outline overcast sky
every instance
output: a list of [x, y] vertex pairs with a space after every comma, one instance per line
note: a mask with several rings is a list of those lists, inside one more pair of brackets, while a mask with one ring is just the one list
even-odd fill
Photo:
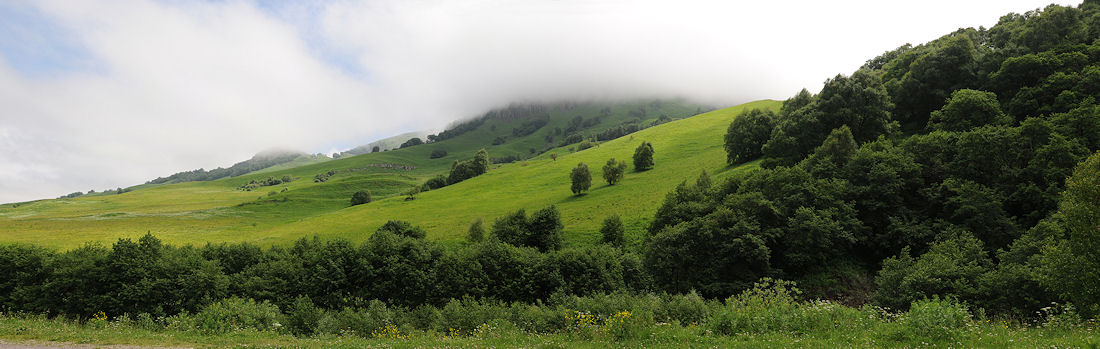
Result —
[[964, 0], [892, 1], [704, 1], [569, 0], [401, 1], [338, 1], [304, 4], [298, 1], [0, 0], [0, 203], [49, 198], [72, 192], [124, 187], [183, 170], [227, 166], [271, 147], [330, 153], [406, 131], [439, 129], [448, 122], [516, 101], [681, 96], [722, 106], [760, 99], [784, 99], [804, 87], [817, 92], [826, 78], [853, 71], [868, 59], [906, 43], [921, 44], [962, 27], [993, 26], [1002, 14], [1034, 10], [1051, 2], [1040, 0], [968, 1]]

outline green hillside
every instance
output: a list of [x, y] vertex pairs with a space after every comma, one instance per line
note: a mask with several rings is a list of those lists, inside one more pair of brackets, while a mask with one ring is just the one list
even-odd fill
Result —
[[[632, 232], [639, 230], [666, 192], [684, 178], [696, 176], [705, 166], [712, 173], [722, 168], [721, 136], [738, 107], [653, 127], [572, 155], [571, 146], [557, 147], [565, 136], [555, 129], [566, 129], [573, 119], [600, 120], [579, 132], [588, 137], [630, 121], [649, 126], [659, 119], [678, 119], [693, 115], [703, 107], [683, 101], [622, 103], [554, 104], [526, 117], [507, 117], [508, 107], [493, 115], [473, 130], [442, 141], [407, 148], [324, 161], [304, 159], [236, 177], [212, 181], [138, 186], [125, 193], [0, 205], [0, 241], [34, 243], [52, 247], [73, 248], [87, 242], [111, 243], [119, 238], [140, 236], [149, 231], [172, 243], [199, 243], [225, 241], [250, 241], [264, 244], [287, 242], [303, 236], [347, 236], [357, 241], [389, 219], [409, 220], [427, 228], [434, 240], [457, 241], [472, 219], [481, 217], [490, 223], [497, 215], [523, 208], [532, 209], [558, 204], [563, 210], [569, 242], [587, 241], [604, 214], [619, 213]], [[405, 201], [405, 193], [434, 176], [447, 173], [454, 161], [469, 159], [480, 148], [486, 148], [494, 159], [509, 157], [527, 160], [497, 165], [486, 175], [435, 191], [417, 194], [417, 200]], [[600, 180], [600, 169], [609, 156], [628, 161], [639, 139], [646, 138], [657, 146], [657, 169], [639, 174], [629, 173], [621, 185], [608, 189]], [[567, 169], [583, 161], [593, 169], [594, 185], [590, 194], [580, 198], [569, 198]], [[291, 176], [292, 182], [245, 191], [237, 189], [251, 181]], [[357, 207], [347, 207], [352, 192], [369, 189], [377, 202]], [[515, 129], [540, 116], [548, 122], [529, 135], [516, 136]], [[313, 177], [333, 170], [337, 173], [319, 184]], [[448, 155], [431, 160], [430, 155], [435, 150], [446, 150]], [[753, 105], [776, 108], [779, 102], [760, 102]], [[541, 188], [553, 188], [532, 196], [525, 193]], [[481, 207], [485, 210], [458, 210], [463, 207]], [[642, 187], [645, 194], [627, 194]], [[550, 154], [560, 154], [556, 162], [550, 159]], [[490, 144], [499, 137], [504, 144]]]

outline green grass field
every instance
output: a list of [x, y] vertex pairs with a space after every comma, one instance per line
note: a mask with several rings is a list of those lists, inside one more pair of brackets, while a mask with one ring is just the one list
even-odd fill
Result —
[[443, 333], [416, 331], [404, 334], [409, 338], [364, 338], [356, 336], [321, 335], [305, 338], [265, 331], [247, 330], [214, 335], [195, 330], [147, 329], [122, 322], [84, 323], [61, 319], [47, 319], [41, 316], [0, 316], [0, 346], [13, 343], [51, 347], [70, 346], [74, 344], [99, 346], [246, 347], [327, 348], [408, 348], [441, 347], [480, 348], [490, 347], [559, 348], [795, 348], [900, 348], [933, 347], [988, 348], [1097, 348], [1096, 327], [1068, 329], [1005, 325], [998, 323], [976, 323], [955, 338], [899, 338], [897, 334], [902, 328], [896, 323], [879, 323], [867, 328], [817, 331], [806, 333], [778, 332], [748, 332], [730, 336], [714, 335], [702, 328], [672, 324], [650, 326], [637, 337], [617, 338], [600, 333], [574, 332], [535, 334], [524, 332], [507, 323], [498, 323], [486, 327], [487, 331], [467, 336], [452, 336]]
[[[548, 142], [543, 138], [556, 127], [563, 128], [573, 116], [595, 116], [603, 106], [597, 104], [553, 109], [550, 123], [530, 136], [515, 138], [510, 131], [525, 120], [493, 120], [466, 134], [440, 142], [396, 150], [319, 162], [303, 161], [297, 167], [269, 169], [242, 176], [214, 181], [139, 186], [129, 193], [0, 205], [0, 242], [32, 243], [53, 248], [73, 248], [88, 242], [110, 243], [120, 238], [135, 238], [150, 232], [170, 243], [185, 244], [246, 241], [267, 245], [288, 242], [304, 236], [341, 237], [360, 242], [389, 219], [407, 220], [428, 230], [430, 239], [460, 244], [469, 224], [478, 217], [491, 224], [494, 218], [519, 209], [533, 210], [552, 205], [561, 209], [567, 245], [593, 242], [603, 218], [613, 214], [621, 215], [630, 238], [639, 236], [668, 191], [684, 180], [694, 180], [704, 169], [717, 179], [756, 167], [752, 164], [730, 169], [726, 164], [721, 140], [730, 121], [741, 111], [750, 108], [778, 108], [780, 101], [757, 101], [655, 126], [583, 151], [571, 152], [568, 147], [556, 148], [528, 160], [493, 166], [487, 174], [442, 189], [418, 194], [415, 200], [407, 201], [404, 192], [436, 175], [446, 173], [455, 160], [466, 160], [484, 146], [493, 158], [527, 154], [554, 146], [561, 138]], [[638, 173], [629, 170], [622, 183], [610, 187], [602, 179], [602, 166], [610, 157], [629, 162], [636, 146], [644, 140], [655, 144], [655, 169]], [[592, 170], [593, 186], [587, 194], [578, 197], [569, 192], [569, 170], [582, 161]], [[668, 102], [649, 106], [645, 125], [663, 114], [675, 117], [691, 116], [698, 107], [684, 102]], [[638, 108], [638, 104], [614, 105], [611, 115], [586, 133], [598, 132], [630, 119], [627, 111]], [[236, 188], [252, 180], [286, 175], [295, 179], [292, 183], [244, 191]], [[371, 190], [376, 202], [349, 208], [350, 194], [363, 188]], [[314, 183], [313, 175], [335, 169], [340, 172], [324, 183]], [[448, 150], [448, 156], [429, 160], [429, 154], [436, 149]], [[506, 144], [486, 146], [493, 138], [507, 136]]]

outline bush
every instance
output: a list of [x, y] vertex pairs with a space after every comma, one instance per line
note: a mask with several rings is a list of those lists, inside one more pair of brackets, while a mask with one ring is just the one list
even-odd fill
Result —
[[399, 148], [405, 148], [418, 145], [424, 144], [424, 142], [419, 138], [415, 137], [411, 139], [410, 139], [399, 146]]
[[588, 140], [584, 140], [577, 145], [577, 151], [580, 151], [594, 147], [599, 144]]
[[449, 153], [445, 150], [437, 149], [438, 150], [433, 150], [430, 154], [430, 159], [435, 159], [443, 157], [447, 155]]
[[410, 222], [395, 220], [389, 220], [375, 232], [388, 232], [396, 235], [409, 237], [419, 239], [426, 237], [426, 233], [421, 227], [413, 226]]
[[908, 313], [901, 316], [898, 322], [901, 331], [899, 335], [910, 338], [930, 339], [938, 341], [952, 340], [966, 332], [969, 328], [971, 316], [966, 306], [949, 299], [935, 298], [913, 302]]
[[206, 334], [219, 334], [250, 329], [260, 331], [270, 331], [277, 330], [281, 325], [277, 321], [281, 314], [278, 307], [267, 302], [258, 303], [251, 299], [244, 299], [234, 297], [210, 304], [194, 316], [195, 327]]
[[287, 330], [297, 336], [308, 336], [313, 334], [317, 331], [319, 323], [325, 314], [324, 310], [317, 308], [308, 296], [298, 296], [292, 304], [288, 308], [283, 323]]
[[439, 175], [432, 178], [425, 182], [425, 186], [432, 190], [441, 188], [447, 185], [447, 175]]
[[718, 308], [707, 325], [711, 330], [723, 334], [789, 332], [803, 334], [826, 331], [841, 331], [846, 332], [866, 329], [873, 325], [876, 315], [827, 301], [801, 302], [797, 298], [801, 292], [795, 286], [793, 282], [763, 278], [750, 289], [736, 296], [727, 299], [724, 306]]
[[353, 206], [368, 203], [372, 201], [371, 194], [368, 190], [361, 190], [354, 193], [351, 198], [351, 205]]
[[339, 311], [329, 313], [319, 322], [318, 332], [344, 335], [349, 334], [368, 338], [372, 333], [389, 325], [393, 325], [396, 313], [383, 302], [376, 300], [372, 300], [363, 307], [356, 308], [346, 307]]

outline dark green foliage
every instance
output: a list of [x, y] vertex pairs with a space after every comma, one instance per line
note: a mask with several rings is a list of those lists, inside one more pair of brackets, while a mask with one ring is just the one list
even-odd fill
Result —
[[603, 178], [607, 181], [609, 185], [613, 185], [622, 180], [625, 175], [627, 167], [627, 163], [617, 161], [613, 158], [610, 158], [603, 168]]
[[445, 150], [439, 149], [435, 149], [437, 150], [434, 150], [430, 153], [429, 158], [434, 159], [440, 158], [445, 156], [449, 153]]
[[595, 147], [599, 144], [590, 140], [586, 140], [579, 143], [578, 144], [576, 148], [577, 151], [580, 151], [594, 147]]
[[512, 133], [514, 137], [523, 137], [531, 134], [535, 132], [547, 124], [549, 120], [544, 118], [537, 119], [526, 121], [518, 128], [513, 128]]
[[1009, 125], [1014, 121], [1002, 111], [994, 93], [965, 89], [953, 91], [944, 108], [932, 112], [928, 124], [929, 130], [960, 131], [966, 131], [975, 127], [987, 125]]
[[312, 301], [306, 296], [298, 296], [295, 300], [286, 310], [284, 319], [282, 324], [293, 334], [297, 336], [309, 336], [314, 334], [318, 329], [319, 323], [325, 314], [324, 310], [316, 307]]
[[727, 162], [731, 164], [740, 164], [758, 158], [763, 154], [761, 149], [771, 135], [774, 127], [776, 117], [773, 112], [754, 109], [742, 113], [730, 123], [725, 138], [725, 148], [727, 155]]
[[492, 145], [501, 145], [505, 143], [506, 143], [506, 139], [502, 137], [497, 137], [492, 141]]
[[445, 175], [439, 175], [432, 178], [425, 182], [424, 186], [425, 186], [432, 190], [441, 188], [447, 186], [448, 177]]
[[482, 219], [479, 218], [472, 223], [471, 224], [468, 230], [467, 241], [474, 242], [480, 242], [484, 240], [485, 232]]
[[247, 183], [242, 185], [236, 189], [246, 191], [250, 191], [266, 186], [273, 186], [285, 183], [289, 183], [293, 179], [289, 176], [283, 176], [280, 178], [275, 178], [270, 176], [265, 179], [261, 180], [251, 180]]
[[266, 302], [256, 302], [250, 299], [230, 298], [209, 304], [194, 316], [195, 327], [205, 334], [221, 334], [244, 329], [262, 331], [273, 329], [281, 314], [278, 307]]
[[633, 158], [634, 167], [636, 172], [648, 170], [654, 166], [654, 159], [653, 161], [654, 150], [653, 146], [650, 142], [643, 141], [635, 151]]
[[453, 138], [470, 131], [474, 130], [483, 124], [488, 119], [496, 115], [499, 111], [492, 111], [482, 116], [468, 121], [459, 123], [437, 134], [427, 136], [428, 142], [437, 142]]
[[[640, 125], [635, 121], [630, 121], [597, 133], [595, 136], [596, 141], [605, 141], [615, 139], [638, 131], [642, 129]], [[667, 119], [667, 116], [662, 116]]]
[[372, 153], [376, 153], [380, 151], [380, 147], [378, 146], [373, 146], [371, 151]]
[[1059, 207], [1059, 211], [1064, 218], [1066, 238], [1057, 242], [1047, 250], [1043, 250], [1043, 260], [1045, 267], [1043, 278], [1044, 285], [1075, 304], [1089, 315], [1100, 314], [1100, 263], [1097, 259], [1096, 251], [1100, 250], [1100, 152], [1094, 154], [1077, 166], [1072, 175], [1067, 181], [1065, 196]]
[[512, 154], [504, 157], [493, 158], [489, 159], [492, 164], [496, 164], [511, 163], [522, 160], [524, 158], [516, 154]]
[[478, 175], [484, 174], [488, 171], [489, 167], [489, 157], [487, 151], [484, 149], [480, 149], [475, 155], [471, 162], [473, 171]]
[[542, 251], [558, 250], [562, 244], [561, 232], [563, 227], [559, 213], [553, 205], [535, 212], [528, 218], [523, 209], [519, 210], [511, 214], [498, 218], [494, 223], [491, 234], [495, 239], [512, 245], [532, 247]]
[[912, 52], [917, 57], [904, 66], [907, 72], [897, 80], [888, 82], [891, 87], [891, 93], [900, 118], [908, 123], [922, 126], [926, 124], [929, 113], [941, 107], [953, 91], [974, 86], [978, 67], [979, 52], [977, 46], [967, 32], [956, 34], [937, 42], [922, 53]]
[[600, 230], [601, 238], [601, 242], [617, 247], [622, 247], [624, 244], [624, 228], [621, 220], [618, 215], [613, 215], [605, 219]]
[[304, 154], [293, 152], [262, 152], [245, 161], [239, 162], [228, 168], [217, 168], [213, 170], [207, 171], [201, 168], [196, 170], [176, 173], [168, 177], [162, 177], [146, 182], [150, 184], [179, 183], [193, 181], [208, 181], [222, 178], [239, 176], [273, 166], [293, 161]]
[[471, 162], [464, 161], [460, 162], [456, 160], [452, 165], [447, 181], [448, 185], [454, 184], [476, 176], [477, 174]]
[[420, 138], [416, 137], [414, 137], [401, 144], [399, 147], [401, 149], [413, 146], [424, 144], [424, 143]]
[[401, 236], [403, 236], [418, 239], [422, 239], [426, 236], [426, 232], [419, 227], [413, 226], [410, 222], [395, 220], [389, 220], [375, 232], [386, 232]]
[[572, 169], [570, 176], [571, 182], [571, 190], [574, 195], [579, 195], [585, 191], [588, 190], [591, 185], [591, 174], [586, 164], [582, 163], [578, 163], [576, 167]]
[[490, 161], [486, 149], [480, 149], [471, 160], [459, 162], [458, 160], [454, 162], [447, 178], [447, 185], [451, 185], [482, 174], [487, 173]]
[[584, 140], [584, 136], [579, 133], [570, 133], [563, 139], [559, 146], [566, 146], [568, 145], [582, 142]]
[[364, 204], [368, 203], [372, 201], [371, 193], [367, 190], [361, 190], [354, 193], [351, 198], [351, 204], [352, 206]]
[[993, 190], [975, 182], [950, 178], [934, 188], [930, 188], [929, 196], [939, 205], [938, 211], [940, 218], [963, 227], [972, 232], [982, 241], [994, 248], [1001, 248], [1006, 246], [1019, 235], [1019, 229], [1003, 209], [1002, 198]]
[[816, 148], [812, 154], [800, 163], [800, 166], [804, 168], [811, 173], [820, 177], [838, 177], [841, 171], [858, 149], [857, 145], [848, 126], [845, 125], [833, 130], [820, 146]]
[[337, 173], [338, 171], [334, 170], [330, 170], [325, 172], [315, 175], [314, 180], [315, 183], [320, 183], [325, 182]]
[[767, 159], [765, 167], [780, 165], [790, 166], [795, 164], [823, 142], [831, 130], [847, 125], [856, 142], [867, 142], [892, 131], [894, 127], [890, 111], [893, 107], [877, 75], [862, 71], [858, 71], [850, 77], [839, 75], [827, 81], [821, 92], [803, 107], [792, 110], [784, 107], [784, 112], [779, 115], [770, 138], [761, 149]]
[[983, 299], [985, 293], [980, 282], [983, 275], [991, 270], [993, 263], [979, 240], [965, 233], [932, 245], [929, 251], [918, 258], [913, 258], [907, 248], [897, 256], [883, 260], [883, 267], [876, 278], [878, 289], [874, 299], [878, 304], [894, 309], [903, 310], [913, 301], [935, 296], [944, 297], [949, 295], [970, 301]]

